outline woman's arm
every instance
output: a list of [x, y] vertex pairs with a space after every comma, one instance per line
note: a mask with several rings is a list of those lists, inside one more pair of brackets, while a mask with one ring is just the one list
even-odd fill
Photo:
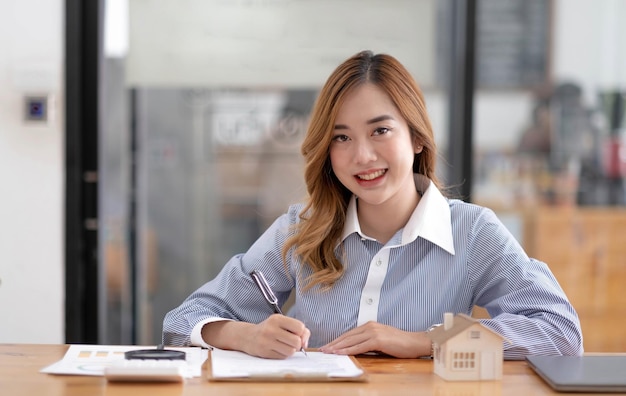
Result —
[[483, 324], [505, 337], [504, 355], [505, 359], [522, 359], [527, 355], [535, 354], [548, 355], [579, 355], [583, 354], [582, 333], [577, 313], [546, 264], [528, 257], [520, 245], [499, 220], [492, 211], [485, 209], [476, 218], [468, 237], [468, 274], [475, 287], [475, 304], [483, 307], [489, 312], [491, 319], [480, 320]]
[[[165, 345], [183, 346], [192, 345], [207, 346], [211, 344], [204, 336], [205, 326], [209, 329], [222, 327], [234, 328], [239, 332], [249, 327], [244, 325], [234, 325], [221, 322], [241, 322], [249, 324], [260, 324], [273, 315], [273, 311], [250, 276], [253, 270], [261, 270], [269, 282], [281, 305], [286, 301], [294, 285], [294, 277], [286, 272], [281, 253], [282, 247], [292, 224], [297, 217], [297, 209], [290, 208], [290, 212], [278, 218], [249, 249], [245, 254], [238, 254], [230, 259], [215, 278], [203, 285], [194, 292], [179, 306], [166, 314], [163, 325], [163, 341]], [[286, 324], [280, 322], [281, 326], [294, 330], [294, 334], [303, 334], [293, 322]]]
[[411, 332], [403, 331], [394, 327], [371, 321], [345, 333], [336, 339], [320, 348], [321, 352], [348, 355], [355, 355], [370, 352], [379, 352], [391, 356], [401, 358], [414, 358], [426, 356], [430, 356], [432, 352], [432, 345], [431, 340], [427, 337], [426, 332]]

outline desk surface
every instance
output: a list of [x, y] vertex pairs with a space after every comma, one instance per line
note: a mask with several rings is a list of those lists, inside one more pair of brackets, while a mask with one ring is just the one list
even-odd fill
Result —
[[356, 395], [360, 396], [381, 395], [488, 395], [557, 395], [522, 361], [508, 361], [504, 363], [503, 379], [499, 381], [467, 382], [447, 382], [432, 373], [432, 361], [417, 359], [401, 359], [377, 357], [357, 357], [358, 361], [368, 374], [369, 381], [365, 383], [224, 383], [209, 382], [204, 378], [189, 379], [183, 384], [110, 384], [102, 377], [52, 375], [39, 373], [40, 369], [62, 359], [67, 349], [67, 345], [0, 344], [0, 388], [2, 395], [81, 395], [136, 396], [140, 393], [152, 396], [179, 395], [265, 395], [270, 396], [293, 395], [303, 396], [310, 395]]

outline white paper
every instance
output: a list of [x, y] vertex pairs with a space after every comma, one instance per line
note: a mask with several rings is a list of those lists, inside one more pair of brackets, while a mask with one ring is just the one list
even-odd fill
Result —
[[[131, 350], [144, 349], [155, 349], [155, 346], [84, 345], [70, 345], [63, 359], [40, 370], [40, 373], [72, 375], [103, 376], [105, 368], [120, 360], [124, 360], [124, 352]], [[208, 350], [195, 347], [168, 347], [167, 349], [183, 351], [186, 353], [186, 360], [188, 365], [186, 377], [200, 377], [202, 373], [202, 366], [208, 356]]]
[[211, 361], [213, 378], [264, 377], [280, 377], [291, 376], [295, 377], [304, 376], [345, 378], [356, 377], [364, 373], [356, 366], [349, 356], [341, 355], [327, 354], [320, 352], [307, 352], [308, 357], [299, 352], [284, 360], [259, 358], [241, 352], [212, 349], [211, 354]]

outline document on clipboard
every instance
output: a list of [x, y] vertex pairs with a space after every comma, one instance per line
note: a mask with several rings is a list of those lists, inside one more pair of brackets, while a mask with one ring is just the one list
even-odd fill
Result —
[[230, 351], [218, 349], [213, 349], [209, 355], [209, 367], [207, 372], [209, 381], [284, 381], [299, 382], [336, 381], [354, 381], [363, 382], [368, 380], [366, 374], [353, 357], [342, 355], [327, 354], [320, 352], [307, 352], [307, 356], [301, 353], [296, 353], [288, 358], [283, 360], [258, 358], [238, 351]]

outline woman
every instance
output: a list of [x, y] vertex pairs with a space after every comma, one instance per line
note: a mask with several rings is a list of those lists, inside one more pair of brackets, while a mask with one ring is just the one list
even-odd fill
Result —
[[[435, 174], [436, 146], [422, 93], [411, 75], [394, 57], [363, 51], [346, 60], [332, 73], [318, 97], [302, 147], [305, 163], [305, 178], [309, 195], [307, 203], [290, 207], [247, 251], [232, 258], [215, 279], [205, 284], [165, 317], [163, 339], [165, 345], [198, 345], [232, 349], [267, 358], [285, 358], [304, 347], [320, 348], [322, 352], [353, 355], [372, 351], [403, 358], [429, 356], [432, 347], [425, 330], [441, 321], [445, 312], [470, 314], [474, 304], [486, 308], [492, 318], [481, 322], [504, 337], [504, 356], [508, 359], [523, 359], [527, 354], [581, 355], [582, 337], [578, 316], [545, 263], [529, 258], [491, 210], [443, 196]], [[263, 272], [282, 305], [294, 289], [296, 301], [288, 316], [274, 315], [249, 274], [255, 269]]]

